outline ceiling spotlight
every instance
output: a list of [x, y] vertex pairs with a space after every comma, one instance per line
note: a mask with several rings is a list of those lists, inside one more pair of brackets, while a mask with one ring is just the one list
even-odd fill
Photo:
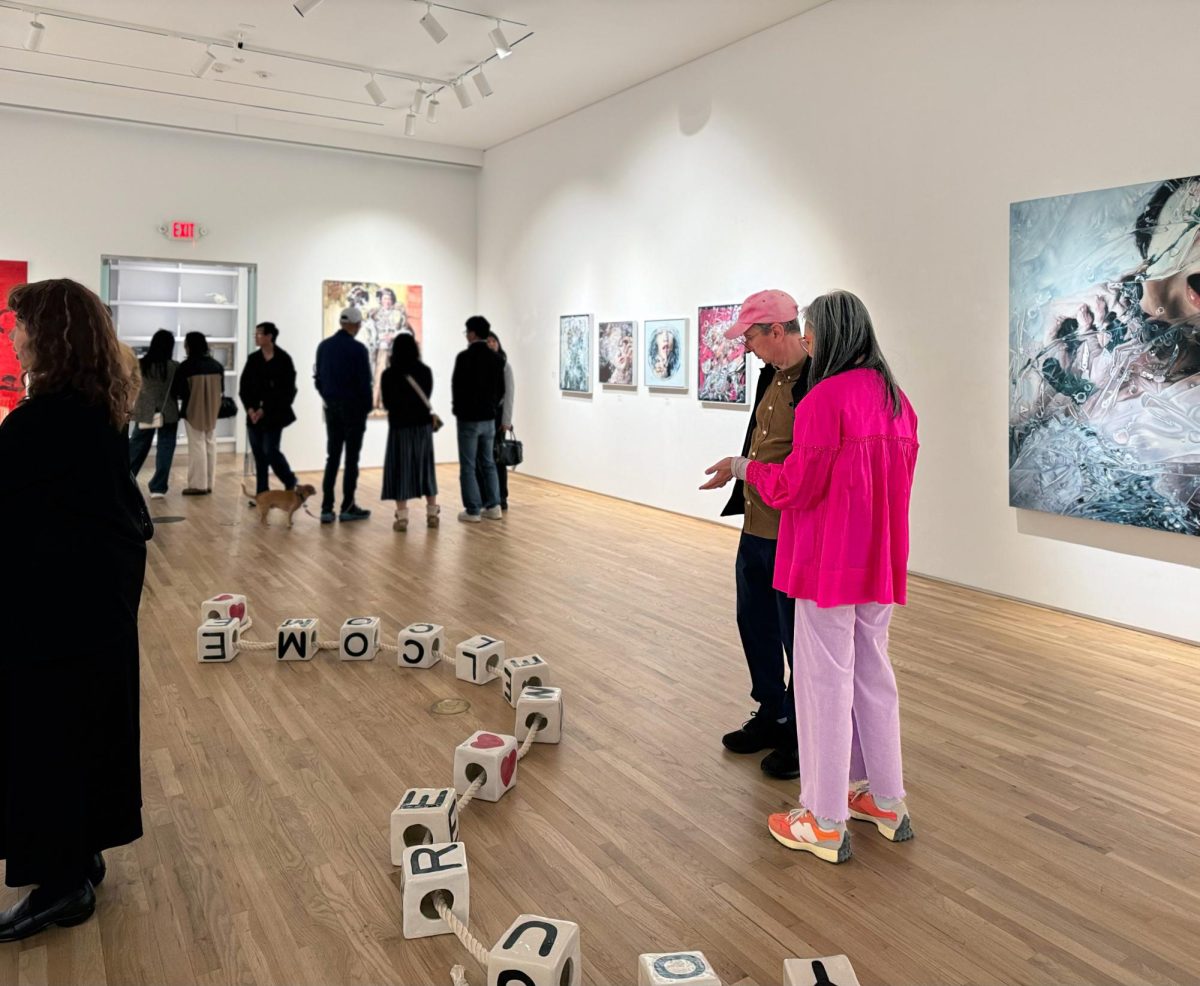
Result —
[[506, 58], [513, 53], [511, 48], [502, 30], [501, 24], [497, 20], [497, 25], [493, 30], [489, 32], [489, 37], [495, 48], [496, 55], [502, 59]]
[[485, 98], [493, 94], [493, 89], [486, 77], [481, 69], [475, 74], [474, 79], [475, 84], [481, 95]]
[[452, 83], [452, 88], [457, 99], [460, 105], [463, 109], [470, 108], [472, 103], [471, 99], [467, 91], [465, 86], [460, 78]]
[[28, 35], [24, 43], [24, 48], [29, 51], [36, 51], [40, 50], [45, 28], [36, 18], [30, 22]]
[[431, 97], [428, 102], [427, 107], [427, 119], [429, 123], [434, 124], [437, 122], [437, 116], [438, 108], [440, 104], [436, 97]]
[[207, 47], [201, 59], [191, 71], [198, 78], [204, 78], [217, 62], [217, 59]]
[[386, 101], [386, 96], [379, 84], [372, 74], [365, 86], [366, 92], [372, 100], [377, 106], [382, 106]]
[[414, 94], [411, 109], [414, 114], [420, 114], [424, 107], [426, 94], [423, 88], [419, 87]]
[[305, 16], [318, 6], [324, 0], [295, 0], [293, 7], [300, 16]]
[[446, 31], [433, 15], [431, 6], [427, 4], [427, 13], [420, 19], [420, 23], [435, 43], [440, 43], [448, 36]]
[[411, 137], [415, 136], [416, 128], [416, 123], [417, 117], [415, 113], [410, 111], [406, 114], [404, 130], [405, 137]]

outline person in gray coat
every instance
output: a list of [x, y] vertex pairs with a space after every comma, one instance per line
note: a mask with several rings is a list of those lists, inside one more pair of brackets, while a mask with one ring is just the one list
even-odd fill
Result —
[[133, 424], [129, 442], [130, 470], [135, 479], [147, 458], [152, 444], [157, 436], [155, 469], [149, 483], [150, 499], [162, 499], [168, 491], [169, 475], [176, 446], [179, 416], [178, 399], [174, 390], [176, 372], [179, 365], [173, 358], [175, 339], [170, 331], [161, 328], [153, 335], [148, 351], [140, 360], [141, 387], [132, 412]]

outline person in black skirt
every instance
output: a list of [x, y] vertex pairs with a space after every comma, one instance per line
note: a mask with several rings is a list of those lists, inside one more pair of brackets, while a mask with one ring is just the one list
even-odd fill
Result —
[[14, 287], [7, 300], [16, 317], [12, 343], [29, 378], [29, 395], [0, 424], [0, 514], [6, 519], [5, 548], [11, 563], [0, 602], [4, 644], [0, 651], [0, 858], [6, 859], [5, 882], [10, 886], [36, 885], [30, 893], [0, 915], [0, 943], [23, 939], [53, 925], [70, 926], [88, 920], [96, 905], [95, 888], [106, 875], [102, 850], [131, 843], [142, 835], [140, 767], [138, 618], [151, 522], [130, 470], [124, 429], [136, 394], [133, 373], [99, 297], [80, 284], [62, 278]]
[[381, 500], [396, 500], [394, 531], [406, 531], [408, 526], [407, 500], [426, 498], [426, 521], [428, 527], [438, 528], [440, 508], [437, 503], [437, 488], [433, 448], [433, 415], [429, 400], [433, 385], [432, 371], [421, 360], [417, 341], [411, 333], [402, 333], [395, 338], [389, 368], [383, 372], [381, 384], [382, 402], [388, 413], [389, 425]]

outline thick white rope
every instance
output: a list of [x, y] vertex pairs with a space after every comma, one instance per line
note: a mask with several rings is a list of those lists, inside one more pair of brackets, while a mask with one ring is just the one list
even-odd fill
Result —
[[475, 959], [486, 969], [488, 965], [489, 952], [471, 933], [467, 927], [453, 913], [448, 906], [443, 892], [437, 892], [434, 897], [434, 905], [439, 914]]
[[380, 641], [379, 645], [380, 649], [391, 652], [397, 652], [399, 649], [398, 645], [389, 643], [385, 641]]
[[238, 641], [239, 650], [252, 651], [273, 651], [276, 647], [275, 643], [271, 642], [248, 641], [243, 638]]
[[470, 986], [465, 975], [465, 968], [461, 965], [456, 965], [451, 968], [450, 972], [452, 981], [452, 986]]
[[536, 735], [543, 727], [539, 725], [531, 729], [518, 752], [518, 760], [523, 759], [529, 751], [535, 740]]
[[460, 815], [470, 803], [486, 780], [486, 773], [481, 773], [471, 784], [463, 794], [458, 803], [458, 811]]

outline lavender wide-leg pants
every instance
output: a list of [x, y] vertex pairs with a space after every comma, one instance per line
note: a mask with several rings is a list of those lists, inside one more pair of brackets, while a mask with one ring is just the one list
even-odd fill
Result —
[[851, 782], [867, 779], [873, 795], [890, 798], [904, 798], [897, 686], [887, 651], [888, 632], [893, 606], [873, 603], [820, 608], [813, 601], [797, 599], [794, 647], [794, 688], [801, 774], [801, 803], [817, 816], [841, 822], [848, 818], [848, 787]]

